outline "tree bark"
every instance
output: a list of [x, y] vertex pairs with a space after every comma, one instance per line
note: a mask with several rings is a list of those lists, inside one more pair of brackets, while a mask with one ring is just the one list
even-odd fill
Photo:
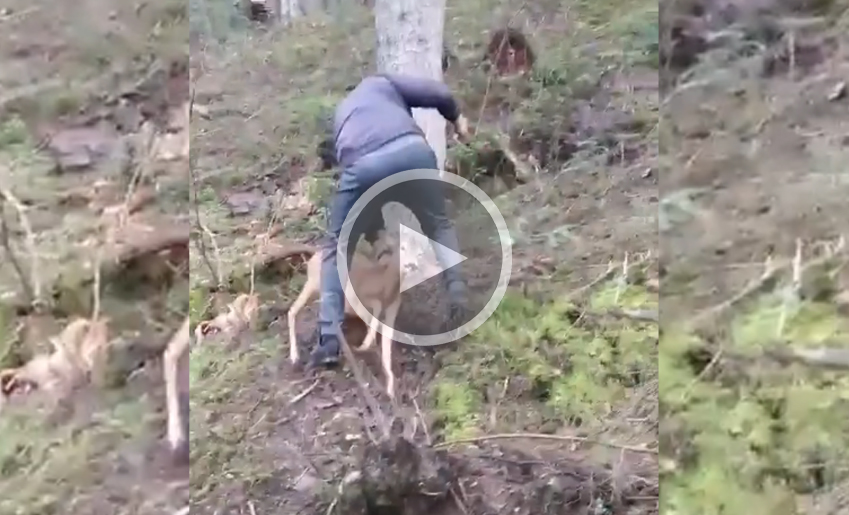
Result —
[[[442, 64], [443, 37], [446, 0], [376, 0], [374, 9], [376, 29], [378, 39], [377, 54], [378, 72], [388, 72], [425, 77], [443, 81]], [[414, 109], [413, 113], [417, 122], [424, 132], [437, 157], [437, 164], [440, 171], [444, 168], [446, 152], [445, 121], [436, 110]]]
[[[444, 20], [446, 0], [374, 0], [374, 11], [377, 40], [377, 59], [378, 71], [382, 73], [398, 73], [443, 81], [442, 60]], [[432, 109], [413, 109], [413, 115], [435, 153], [440, 174], [444, 174], [446, 151], [445, 121], [437, 111]], [[433, 248], [429, 245], [421, 246], [409, 241], [400, 241], [402, 263], [417, 268], [437, 263]], [[410, 227], [420, 231], [420, 225], [410, 210], [398, 210], [399, 205], [385, 208], [384, 217], [388, 214]]]
[[287, 25], [291, 23], [294, 19], [299, 18], [302, 14], [301, 7], [298, 0], [279, 0], [278, 7], [279, 18], [280, 22]]

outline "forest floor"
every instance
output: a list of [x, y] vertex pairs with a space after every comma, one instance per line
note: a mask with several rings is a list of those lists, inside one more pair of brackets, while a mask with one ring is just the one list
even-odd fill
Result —
[[[502, 131], [521, 160], [537, 167], [533, 179], [512, 189], [490, 189], [515, 239], [511, 288], [491, 320], [460, 343], [430, 351], [398, 344], [399, 401], [387, 400], [377, 360], [362, 360], [382, 413], [403, 423], [406, 438], [374, 439], [371, 413], [350, 369], [309, 377], [289, 365], [284, 311], [305, 278], [298, 270], [261, 271], [256, 287], [264, 303], [258, 332], [240, 349], [203, 346], [192, 352], [192, 472], [162, 462], [163, 400], [157, 354], [189, 306], [193, 323], [212, 314], [210, 307], [247, 290], [254, 238], [276, 212], [287, 240], [312, 241], [320, 231], [333, 178], [315, 156], [328, 110], [374, 62], [372, 19], [359, 9], [306, 20], [284, 30], [232, 25], [233, 16], [223, 8], [208, 17], [218, 41], [196, 38], [191, 51], [192, 86], [206, 114], [191, 123], [197, 214], [215, 236], [227, 292], [213, 295], [217, 280], [192, 246], [191, 282], [148, 262], [139, 275], [107, 274], [101, 302], [113, 333], [113, 384], [79, 392], [71, 409], [44, 418], [29, 401], [3, 406], [0, 428], [0, 513], [21, 514], [156, 514], [173, 512], [191, 501], [192, 513], [368, 513], [362, 503], [381, 501], [396, 512], [415, 513], [727, 513], [833, 514], [848, 509], [846, 377], [767, 358], [779, 349], [844, 345], [849, 330], [847, 256], [839, 244], [849, 224], [841, 214], [849, 188], [845, 167], [849, 117], [846, 88], [849, 17], [840, 2], [820, 2], [813, 12], [779, 2], [678, 2], [664, 4], [664, 27], [688, 25], [659, 93], [656, 2], [589, 2], [514, 4], [482, 0], [448, 5], [446, 41], [458, 60], [446, 74], [478, 131], [474, 144], [449, 148], [449, 164], [468, 177], [492, 174], [491, 135]], [[121, 202], [132, 171], [137, 169], [141, 119], [153, 119], [158, 133], [186, 131], [173, 121], [187, 99], [186, 6], [155, 0], [138, 9], [93, 0], [47, 7], [9, 0], [0, 11], [0, 92], [0, 184], [23, 203], [34, 237], [34, 253], [11, 203], [4, 206], [23, 280], [6, 253], [0, 268], [0, 365], [16, 367], [72, 317], [90, 315], [99, 208]], [[193, 216], [184, 160], [159, 155], [146, 185], [161, 193], [134, 218], [134, 230], [187, 230]], [[530, 79], [497, 79], [478, 66], [491, 30], [509, 22], [530, 37], [538, 59]], [[401, 317], [434, 324], [440, 320], [421, 303], [407, 303]], [[612, 312], [659, 309], [663, 324], [617, 317]], [[33, 310], [27, 293], [35, 283], [48, 310]], [[302, 315], [302, 345], [308, 346], [314, 312]]]
[[[361, 362], [382, 413], [400, 422], [392, 438], [371, 437], [375, 423], [357, 381], [345, 370], [312, 377], [289, 365], [285, 310], [304, 282], [302, 271], [257, 269], [256, 291], [264, 304], [257, 334], [237, 350], [210, 345], [192, 351], [192, 513], [368, 513], [365, 504], [381, 503], [393, 513], [655, 513], [657, 509], [657, 324], [609, 316], [616, 309], [658, 310], [651, 278], [657, 274], [657, 8], [652, 2], [578, 5], [565, 17], [560, 4], [527, 6], [485, 1], [448, 5], [446, 42], [457, 59], [445, 74], [478, 131], [475, 143], [449, 148], [449, 166], [465, 176], [485, 176], [504, 164], [486, 159], [494, 131], [505, 133], [522, 161], [540, 164], [534, 178], [511, 190], [486, 185], [509, 225], [514, 244], [512, 287], [490, 321], [457, 344], [431, 350], [398, 345], [394, 367], [400, 381], [398, 403], [387, 399], [376, 358]], [[250, 290], [251, 256], [258, 252], [254, 238], [275, 218], [285, 240], [311, 242], [319, 235], [334, 173], [322, 170], [316, 152], [327, 116], [349, 85], [374, 68], [372, 20], [359, 10], [326, 19], [312, 18], [284, 30], [270, 29], [192, 47], [192, 71], [197, 101], [206, 113], [192, 124], [195, 181], [200, 217], [217, 241], [204, 240], [212, 268], [193, 252], [191, 313], [194, 321], [213, 315], [211, 308]], [[479, 66], [491, 31], [509, 21], [530, 37], [538, 58], [531, 78], [500, 80]], [[403, 306], [401, 318], [423, 324], [439, 324], [429, 298]], [[314, 325], [313, 307], [299, 317], [300, 343], [306, 352]], [[476, 256], [471, 263], [486, 275], [494, 256]], [[213, 293], [219, 281], [227, 285], [226, 294]], [[621, 37], [631, 42], [623, 54]], [[621, 274], [626, 255], [631, 266]]]
[[[845, 347], [849, 330], [847, 249], [841, 245], [849, 232], [845, 209], [849, 178], [841, 162], [846, 158], [849, 103], [846, 98], [847, 5], [828, 1], [814, 7], [780, 2], [669, 2], [662, 26], [684, 28], [670, 63], [661, 124], [662, 166], [660, 223], [662, 252], [660, 374], [660, 427], [662, 508], [670, 513], [834, 514], [847, 511], [847, 380], [844, 373], [813, 369], [772, 358], [800, 348]], [[732, 24], [723, 23], [721, 13], [731, 14]]]
[[[87, 0], [70, 4], [7, 0], [0, 11], [0, 145], [0, 186], [7, 201], [0, 204], [10, 235], [0, 252], [0, 368], [17, 367], [36, 354], [50, 351], [48, 340], [72, 319], [94, 315], [94, 267], [103, 266], [100, 315], [109, 319], [111, 345], [102, 384], [81, 390], [56, 411], [38, 395], [14, 397], [1, 408], [0, 429], [0, 513], [13, 515], [84, 514], [159, 514], [173, 512], [188, 502], [188, 470], [167, 466], [161, 441], [164, 430], [164, 400], [159, 359], [164, 343], [185, 315], [188, 302], [187, 268], [178, 274], [149, 275], [162, 261], [141, 253], [134, 266], [122, 260], [126, 250], [150, 240], [149, 235], [162, 228], [189, 236], [187, 158], [173, 143], [188, 135], [187, 121], [179, 120], [188, 97], [188, 20], [183, 4], [169, 0], [155, 0], [140, 7], [103, 0]], [[104, 208], [123, 204], [134, 174], [142, 178], [135, 192], [158, 191], [153, 201], [141, 207], [117, 233], [114, 246], [108, 246], [102, 225]], [[156, 153], [146, 143], [149, 135], [159, 142], [171, 141]]]

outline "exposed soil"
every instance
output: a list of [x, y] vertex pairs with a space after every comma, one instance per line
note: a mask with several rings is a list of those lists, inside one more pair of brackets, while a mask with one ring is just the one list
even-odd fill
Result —
[[[689, 277], [684, 282], [673, 279], [665, 282], [671, 288], [664, 292], [671, 310], [674, 305], [690, 311], [729, 297], [755, 270], [728, 271], [727, 264], [750, 264], [755, 267], [769, 255], [792, 256], [798, 237], [811, 245], [847, 234], [846, 219], [840, 215], [848, 185], [843, 173], [826, 164], [841, 159], [846, 122], [846, 102], [830, 97], [843, 78], [844, 43], [814, 24], [795, 38], [794, 70], [779, 69], [772, 65], [787, 58], [786, 31], [762, 38], [762, 43], [773, 44], [766, 52], [728, 66], [729, 86], [681, 88], [671, 92], [665, 106], [667, 143], [664, 148], [670, 159], [661, 187], [662, 195], [669, 198], [669, 227], [662, 239], [669, 274]], [[710, 31], [729, 27], [716, 19], [719, 6], [709, 2], [695, 10], [703, 15], [687, 19], [692, 23], [705, 22], [700, 31], [690, 28], [692, 36], [706, 38]], [[779, 16], [787, 12], [786, 6], [769, 3], [755, 6], [735, 2], [721, 4], [723, 9], [757, 9]], [[682, 213], [672, 195], [690, 197], [692, 214]], [[746, 27], [743, 13], [731, 18]], [[762, 22], [780, 25], [780, 20], [770, 22], [764, 15]], [[687, 46], [686, 40], [678, 39], [680, 45]]]

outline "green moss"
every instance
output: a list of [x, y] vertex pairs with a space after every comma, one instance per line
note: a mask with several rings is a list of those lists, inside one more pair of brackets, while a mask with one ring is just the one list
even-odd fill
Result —
[[[276, 359], [280, 350], [279, 341], [274, 337], [252, 343], [250, 352], [237, 354], [220, 346], [203, 346], [194, 348], [190, 356], [190, 370], [191, 467], [192, 471], [191, 488], [194, 495], [202, 496], [209, 491], [222, 479], [218, 471], [225, 469], [238, 472], [245, 481], [256, 481], [268, 475], [251, 452], [257, 450], [250, 446], [246, 449], [239, 445], [248, 428], [246, 424], [254, 423], [250, 416], [245, 416], [244, 405], [240, 403], [240, 396], [252, 387], [256, 379], [257, 372], [271, 360]], [[222, 416], [211, 426], [207, 421], [207, 406], [218, 406]]]
[[652, 293], [641, 287], [626, 284], [622, 284], [618, 281], [613, 281], [605, 284], [605, 286], [592, 295], [590, 302], [590, 308], [600, 310], [618, 307], [632, 309], [651, 309], [657, 307], [658, 299], [657, 295]]
[[[687, 435], [685, 441], [664, 448], [663, 506], [671, 513], [729, 514], [743, 512], [796, 514], [795, 497], [829, 485], [846, 475], [839, 463], [846, 461], [849, 444], [849, 423], [845, 418], [849, 380], [830, 373], [818, 373], [796, 367], [783, 368], [747, 366], [744, 373], [727, 368], [723, 383], [697, 375], [688, 362], [688, 352], [702, 344], [697, 337], [678, 332], [667, 335], [660, 343], [659, 369], [661, 376], [660, 401], [665, 425]], [[732, 337], [725, 345], [729, 352], [756, 354], [775, 342], [781, 307], [772, 297], [764, 297], [749, 310], [738, 315], [732, 322]], [[800, 303], [787, 317], [784, 335], [796, 345], [813, 344], [845, 335], [847, 321], [840, 318], [832, 306], [816, 303]], [[722, 371], [724, 366], [720, 360], [714, 371]]]
[[25, 122], [17, 117], [13, 117], [4, 122], [0, 123], [0, 150], [5, 150], [16, 146], [29, 144], [30, 138], [29, 133]]
[[441, 421], [445, 438], [450, 440], [472, 436], [479, 432], [479, 415], [482, 405], [480, 394], [470, 384], [446, 379], [435, 384], [432, 391], [434, 406], [434, 415]]
[[[834, 305], [827, 303], [804, 303], [795, 305], [791, 303], [786, 310], [785, 326], [780, 338], [795, 342], [804, 342], [815, 344], [844, 335], [849, 334], [849, 321], [839, 315]], [[783, 311], [782, 302], [771, 297], [759, 301], [754, 308], [746, 312], [735, 320], [732, 333], [736, 344], [743, 348], [756, 348], [768, 345], [780, 337], [777, 333]]]
[[189, 290], [189, 312], [190, 322], [193, 327], [205, 318], [208, 310], [208, 300], [204, 291], [199, 288], [193, 288]]
[[[654, 375], [657, 329], [647, 324], [627, 324], [611, 321], [610, 325], [590, 325], [571, 321], [578, 309], [569, 302], [557, 300], [539, 303], [515, 294], [508, 294], [491, 318], [457, 348], [444, 356], [444, 363], [432, 386], [431, 399], [436, 413], [447, 433], [454, 436], [482, 430], [480, 423], [489, 419], [486, 410], [499, 394], [497, 386], [513, 382], [523, 384], [519, 392], [511, 388], [505, 403], [518, 402], [524, 412], [520, 418], [534, 420], [543, 426], [548, 420], [599, 428], [628, 397], [629, 391]], [[639, 300], [650, 298], [648, 294], [637, 288], [620, 297], [631, 305], [646, 308]], [[517, 416], [505, 408], [500, 423], [507, 424]]]

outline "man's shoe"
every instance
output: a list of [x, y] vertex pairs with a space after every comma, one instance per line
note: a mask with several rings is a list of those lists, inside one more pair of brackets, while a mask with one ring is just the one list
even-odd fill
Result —
[[311, 354], [310, 359], [310, 366], [314, 368], [320, 367], [331, 368], [339, 365], [339, 358], [340, 344], [337, 336], [321, 336], [318, 344]]

